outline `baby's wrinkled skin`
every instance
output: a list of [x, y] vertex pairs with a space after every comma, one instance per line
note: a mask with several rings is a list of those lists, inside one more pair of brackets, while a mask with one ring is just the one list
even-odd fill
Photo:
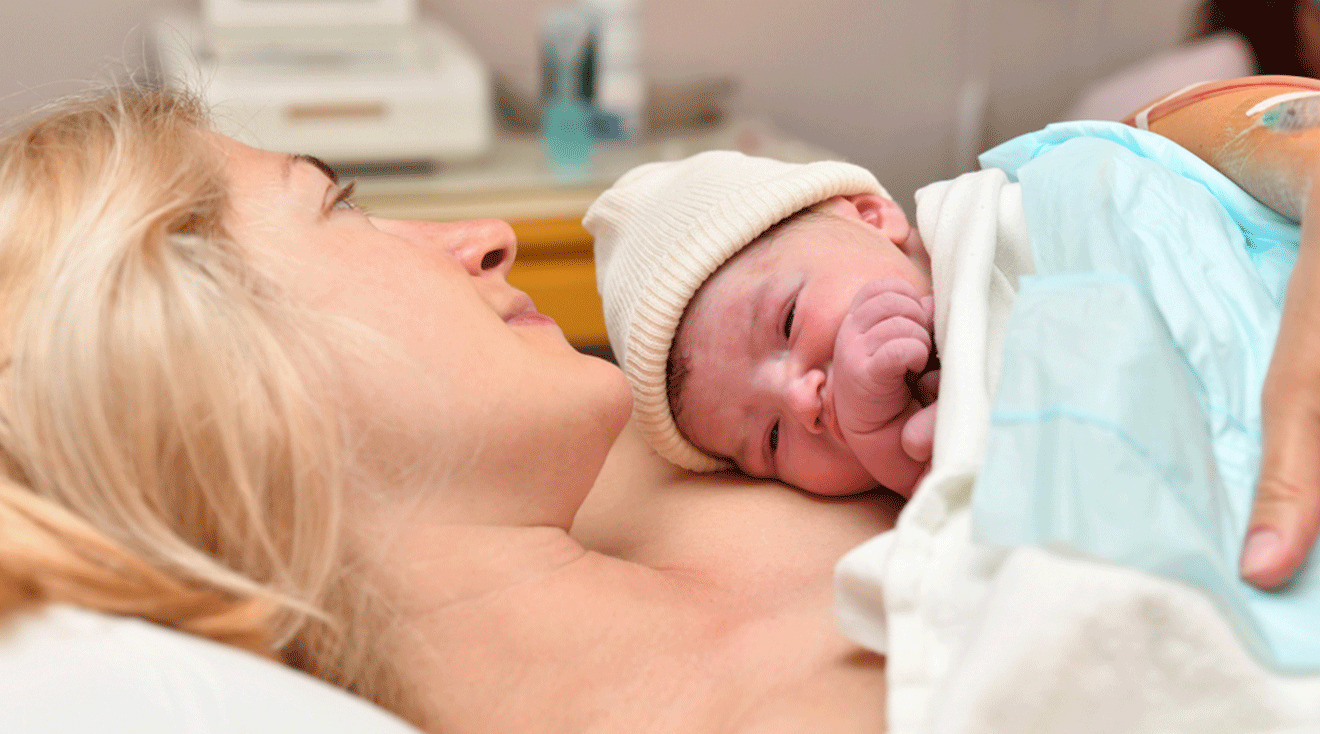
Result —
[[928, 257], [917, 233], [893, 201], [869, 194], [834, 198], [748, 246], [714, 273], [693, 297], [679, 327], [672, 356], [671, 403], [678, 426], [694, 445], [713, 455], [729, 458], [747, 475], [776, 478], [813, 493], [835, 496], [865, 491], [880, 485], [908, 497], [929, 467], [934, 428], [934, 400], [939, 376], [932, 346], [933, 312]]
[[904, 453], [914, 461], [925, 465], [931, 460], [939, 372], [934, 356], [930, 327], [933, 322], [933, 296], [919, 294], [909, 282], [893, 278], [868, 282], [858, 292], [838, 334], [834, 350], [834, 390], [837, 415], [845, 441], [871, 475], [885, 487], [914, 487], [920, 477], [913, 477], [908, 466], [886, 460], [886, 447], [897, 440]]

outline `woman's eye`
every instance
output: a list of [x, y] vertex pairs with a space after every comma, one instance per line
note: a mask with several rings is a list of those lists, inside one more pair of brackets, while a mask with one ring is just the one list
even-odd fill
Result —
[[769, 434], [768, 440], [770, 451], [772, 455], [777, 451], [779, 440], [779, 422], [776, 422], [772, 427]]
[[791, 336], [796, 307], [796, 301], [790, 308], [784, 322], [783, 330], [783, 334], [786, 339]]
[[359, 208], [353, 203], [352, 198], [354, 194], [357, 182], [354, 180], [339, 190], [331, 206], [331, 210], [341, 210], [355, 211]]

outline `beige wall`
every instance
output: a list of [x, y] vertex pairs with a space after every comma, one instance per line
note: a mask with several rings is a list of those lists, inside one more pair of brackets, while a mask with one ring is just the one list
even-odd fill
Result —
[[[721, 76], [737, 77], [741, 86], [733, 104], [737, 110], [766, 116], [787, 131], [830, 148], [873, 170], [906, 205], [918, 185], [959, 171], [957, 111], [968, 79], [986, 81], [989, 90], [983, 125], [971, 130], [973, 143], [993, 143], [1048, 122], [1071, 102], [1076, 89], [1097, 76], [1173, 42], [1180, 33], [1192, 0], [652, 0], [644, 5], [647, 72], [665, 81]], [[134, 64], [140, 53], [140, 27], [150, 10], [164, 6], [196, 6], [197, 0], [6, 0], [0, 42], [0, 115], [20, 110], [91, 78], [103, 78], [119, 59]], [[425, 12], [447, 20], [469, 38], [498, 74], [528, 91], [535, 90], [536, 26], [540, 10], [560, 0], [421, 0]]]
[[[652, 0], [644, 1], [647, 69], [655, 79], [667, 80], [728, 75], [739, 80], [736, 109], [766, 116], [787, 131], [823, 145], [872, 170], [906, 206], [918, 186], [959, 172], [957, 115], [966, 78], [983, 78], [989, 89], [983, 127], [973, 131], [979, 148], [1051, 122], [1072, 102], [1077, 90], [1090, 81], [1175, 42], [1182, 34], [1194, 0]], [[427, 9], [460, 29], [503, 77], [531, 90], [536, 83], [536, 21], [541, 10], [563, 0], [421, 0]]]
[[196, 0], [0, 0], [0, 93], [0, 116], [28, 109], [43, 100], [85, 87], [88, 80], [101, 81], [140, 65], [143, 22], [155, 8], [195, 5]]

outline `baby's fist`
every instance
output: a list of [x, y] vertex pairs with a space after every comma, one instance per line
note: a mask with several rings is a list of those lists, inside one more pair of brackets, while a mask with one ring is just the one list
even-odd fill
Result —
[[836, 337], [833, 368], [833, 385], [836, 414], [846, 439], [852, 434], [867, 434], [880, 429], [901, 414], [913, 400], [908, 375], [920, 376], [930, 359], [933, 298], [921, 295], [909, 282], [899, 279], [882, 279], [867, 283], [857, 293]]

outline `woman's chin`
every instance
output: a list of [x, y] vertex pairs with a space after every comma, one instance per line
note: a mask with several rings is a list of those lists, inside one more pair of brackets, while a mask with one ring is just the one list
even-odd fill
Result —
[[633, 395], [630, 383], [621, 369], [613, 363], [599, 358], [591, 357], [601, 364], [603, 374], [602, 379], [608, 381], [607, 385], [610, 389], [609, 403], [613, 408], [609, 414], [616, 419], [610, 423], [616, 426], [613, 431], [614, 436], [621, 432], [631, 415], [633, 403]]

